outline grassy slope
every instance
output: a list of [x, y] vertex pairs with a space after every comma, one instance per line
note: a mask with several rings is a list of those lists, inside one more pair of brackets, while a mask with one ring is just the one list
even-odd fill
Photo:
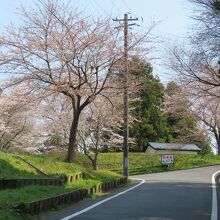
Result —
[[[110, 171], [101, 171], [95, 172], [91, 170], [87, 170], [78, 164], [73, 164], [65, 163], [53, 156], [37, 156], [25, 154], [21, 155], [21, 157], [32, 163], [32, 164], [46, 173], [54, 176], [71, 173], [76, 173], [81, 171], [87, 174], [87, 180], [78, 180], [73, 183], [69, 183], [64, 186], [30, 186], [24, 187], [20, 189], [16, 189], [0, 190], [0, 220], [7, 219], [13, 220], [30, 219], [35, 219], [37, 216], [21, 215], [15, 212], [10, 208], [17, 204], [22, 203], [34, 201], [56, 195], [71, 191], [75, 189], [84, 188], [88, 188], [94, 186], [98, 183], [109, 180], [119, 177], [119, 175], [114, 173]], [[28, 165], [16, 158], [12, 154], [4, 153], [0, 152], [0, 178], [3, 179], [28, 178], [45, 178], [45, 176], [39, 175], [35, 170]]]
[[[172, 170], [186, 169], [205, 166], [214, 165], [220, 164], [220, 156], [208, 155], [174, 155], [175, 165], [167, 168], [161, 167], [161, 155], [151, 155], [144, 153], [137, 153], [129, 152], [129, 167], [130, 175], [134, 174], [143, 173], [159, 172], [163, 171]], [[98, 157], [98, 165], [99, 169], [102, 169], [115, 171], [120, 174], [122, 171], [123, 157], [123, 153], [119, 153], [100, 153]], [[79, 163], [86, 167], [92, 167], [90, 162], [85, 155], [79, 153], [78, 157]], [[60, 154], [51, 155], [49, 156], [61, 162], [64, 158], [64, 154], [60, 153]]]
[[[148, 173], [155, 172], [159, 172], [163, 171], [172, 170], [186, 169], [205, 166], [214, 165], [220, 164], [220, 158], [219, 156], [207, 155], [174, 155], [175, 164], [174, 165], [167, 168], [165, 168], [161, 166], [161, 156], [159, 155], [148, 155], [144, 153], [130, 153], [129, 156], [129, 166], [130, 174]], [[110, 169], [114, 171], [120, 172], [122, 169], [122, 163], [123, 157], [122, 153], [107, 153], [109, 154], [101, 153], [99, 159], [99, 163], [101, 168]]]
[[[27, 164], [13, 156], [12, 154], [0, 152], [0, 171], [1, 179], [4, 178], [6, 179], [11, 178], [17, 179], [18, 178], [40, 178], [44, 177], [45, 179], [45, 176], [39, 175], [34, 168], [31, 167]], [[19, 156], [21, 156], [21, 157], [29, 162], [47, 174], [55, 176], [56, 175], [71, 173], [76, 173], [80, 171], [83, 169], [80, 165], [76, 164], [65, 163], [61, 161], [57, 161], [56, 159], [52, 157], [24, 154]]]

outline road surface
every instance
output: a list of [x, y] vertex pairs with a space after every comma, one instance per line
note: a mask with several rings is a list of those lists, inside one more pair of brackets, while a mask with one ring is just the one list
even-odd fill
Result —
[[[220, 170], [220, 166], [213, 166], [209, 167], [188, 170], [142, 175], [134, 176], [138, 178], [144, 179], [146, 182], [136, 188], [99, 205], [98, 206], [87, 211], [72, 218], [71, 215], [80, 211], [97, 203], [109, 197], [107, 197], [96, 199], [87, 199], [71, 206], [61, 211], [43, 215], [42, 220], [65, 220], [69, 219], [78, 220], [211, 220], [212, 206], [212, 174]], [[133, 186], [132, 185], [125, 188], [112, 191], [109, 196], [112, 196]]]

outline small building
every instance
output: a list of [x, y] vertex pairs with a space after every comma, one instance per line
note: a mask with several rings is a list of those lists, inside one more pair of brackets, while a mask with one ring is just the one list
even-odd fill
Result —
[[159, 143], [150, 142], [149, 141], [148, 146], [146, 150], [146, 153], [151, 154], [198, 154], [201, 150], [197, 145], [193, 144], [185, 144], [167, 143]]

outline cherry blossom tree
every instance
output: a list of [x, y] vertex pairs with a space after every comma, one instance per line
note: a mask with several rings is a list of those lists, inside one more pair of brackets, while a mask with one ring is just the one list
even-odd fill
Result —
[[72, 106], [70, 100], [65, 96], [61, 94], [59, 95], [54, 95], [49, 97], [45, 97], [41, 103], [39, 111], [40, 113], [39, 118], [43, 121], [42, 126], [43, 130], [48, 137], [48, 138], [59, 136], [62, 140], [62, 145], [68, 146], [69, 134], [69, 132], [71, 127], [72, 117]]
[[119, 135], [121, 127], [121, 119], [122, 109], [116, 103], [116, 97], [114, 100], [114, 104], [111, 103], [106, 99], [99, 95], [92, 104], [85, 109], [81, 116], [80, 124], [79, 128], [78, 137], [78, 145], [91, 162], [94, 170], [97, 170], [98, 166], [97, 163], [98, 155], [102, 146], [108, 146], [109, 148], [117, 146], [121, 142], [122, 144], [123, 136]]
[[220, 68], [219, 64], [220, 40], [220, 1], [218, 0], [187, 0], [192, 3], [192, 8], [193, 12], [192, 17], [196, 25], [193, 26], [194, 31], [191, 30], [191, 34], [189, 36], [189, 42], [185, 41], [183, 45], [178, 45], [173, 47], [169, 49], [169, 59], [168, 64], [171, 69], [178, 74], [179, 78], [186, 83], [193, 85], [200, 86], [200, 90], [202, 89], [212, 95], [218, 96], [218, 93], [214, 90], [218, 90], [220, 86]]
[[[189, 84], [184, 86], [185, 93], [185, 97], [191, 102], [191, 112], [196, 116], [203, 126], [213, 138], [214, 141], [215, 139], [215, 144], [213, 145], [216, 149], [219, 156], [220, 154], [220, 110], [219, 97], [211, 95], [210, 94], [206, 92], [205, 88], [201, 89], [200, 87], [193, 87]], [[217, 88], [215, 88], [216, 93], [217, 92]]]
[[185, 85], [190, 84], [192, 88], [195, 87], [213, 96], [219, 96], [217, 91], [219, 90], [220, 84], [220, 66], [218, 61], [218, 57], [212, 56], [201, 49], [192, 46], [190, 49], [184, 48], [180, 46], [175, 46], [170, 48], [168, 52], [169, 56], [168, 67], [172, 70], [177, 74], [178, 81]]
[[204, 49], [210, 55], [219, 57], [220, 45], [220, 25], [219, 27], [220, 19], [220, 1], [218, 0], [190, 0], [188, 1], [192, 3], [192, 7], [193, 12], [192, 17], [196, 23], [196, 25], [194, 25], [194, 30], [193, 35], [191, 39], [193, 43]]
[[[32, 10], [27, 10], [21, 6], [20, 13], [24, 22], [20, 27], [10, 26], [5, 32], [0, 35], [0, 72], [14, 74], [9, 86], [20, 84], [28, 88], [32, 94], [52, 95], [57, 94], [61, 94], [65, 96], [70, 100], [72, 111], [72, 118], [69, 135], [67, 161], [71, 162], [75, 160], [75, 154], [77, 145], [76, 138], [80, 115], [84, 108], [94, 101], [96, 96], [106, 89], [107, 85], [111, 85], [109, 82], [113, 67], [123, 58], [123, 36], [119, 34], [120, 30], [114, 27], [111, 23], [111, 19], [96, 19], [84, 15], [72, 7], [70, 3], [64, 3], [53, 0], [39, 1]], [[130, 49], [139, 45], [146, 39], [146, 35], [140, 38], [133, 34], [130, 38]]]
[[205, 154], [211, 152], [210, 144], [210, 140], [207, 129], [207, 125], [205, 128], [200, 116], [201, 116], [198, 111], [197, 104], [201, 103], [202, 99], [198, 100], [198, 97], [193, 94], [194, 89], [188, 85], [181, 85], [172, 81], [169, 82], [165, 91], [165, 102], [164, 104], [168, 122], [173, 139], [172, 142], [189, 143], [193, 143], [198, 145], [202, 149], [201, 153]]
[[27, 104], [27, 100], [23, 100], [22, 94], [20, 90], [22, 88], [17, 88], [16, 90], [1, 92], [0, 97], [0, 150], [8, 150], [12, 147], [18, 147], [22, 148], [25, 145], [29, 146], [28, 143], [28, 139], [30, 142], [29, 136], [33, 135], [34, 123], [33, 121], [34, 113], [32, 110], [34, 104]]
[[9, 27], [7, 31], [1, 35], [0, 40], [1, 52], [0, 67], [0, 71], [6, 73], [15, 74], [9, 86], [20, 84], [29, 88], [32, 93], [62, 94], [69, 98], [72, 104], [73, 114], [69, 138], [69, 146], [68, 150], [67, 161], [71, 162], [75, 159], [76, 137], [80, 114], [83, 109], [94, 100], [96, 96], [104, 89], [110, 75], [112, 66], [121, 58], [120, 44], [118, 44], [118, 30], [112, 27], [108, 19], [100, 20], [102, 19], [93, 20], [87, 17], [83, 17], [80, 13], [72, 9], [69, 4], [58, 4], [57, 2], [48, 0], [46, 3], [39, 1], [35, 8], [29, 11], [21, 8], [20, 12], [25, 23], [18, 28], [13, 26]]

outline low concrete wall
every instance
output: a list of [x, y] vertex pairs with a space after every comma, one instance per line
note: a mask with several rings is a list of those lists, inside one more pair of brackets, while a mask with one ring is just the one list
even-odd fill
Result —
[[43, 179], [0, 179], [0, 190], [3, 189], [13, 189], [22, 187], [30, 185], [61, 185], [65, 182], [72, 182], [79, 179], [83, 179], [84, 178], [84, 174], [80, 172], [79, 173], [69, 174], [66, 175], [60, 178], [55, 178], [57, 179], [51, 178], [52, 179], [47, 178]]
[[65, 182], [72, 182], [79, 179], [84, 179], [84, 173], [79, 172], [79, 173], [70, 174], [66, 174], [64, 178]]
[[82, 200], [87, 194], [87, 190], [86, 189], [82, 189], [80, 190], [76, 190], [72, 192], [56, 196], [48, 198], [33, 202], [19, 205], [15, 208], [17, 210], [24, 213], [30, 213], [37, 214], [43, 211], [45, 211], [51, 208], [54, 208], [58, 206], [66, 203], [75, 202]]
[[3, 179], [1, 180], [0, 181], [0, 189], [13, 189], [22, 187], [30, 185], [62, 185], [63, 183], [64, 182], [60, 179], [7, 179]]
[[94, 187], [87, 189], [82, 189], [56, 196], [48, 198], [33, 202], [29, 203], [22, 204], [15, 207], [16, 210], [20, 212], [27, 213], [32, 213], [36, 214], [49, 209], [57, 207], [57, 206], [62, 204], [73, 203], [81, 200], [87, 196], [89, 194], [94, 194], [100, 192], [107, 191], [115, 188], [119, 186], [127, 184], [127, 179], [128, 178], [124, 177], [113, 181], [104, 182]]

